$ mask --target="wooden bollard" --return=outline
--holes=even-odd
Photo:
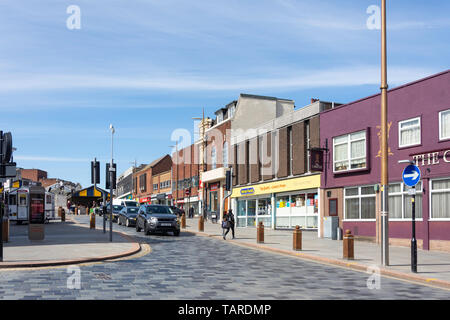
[[[65,220],[65,211],[63,208],[61,211],[61,221],[64,222]]]
[[[295,228],[294,232],[293,230],[293,250],[298,251],[302,250],[302,232],[299,226],[297,225]]]
[[[62,207],[58,207],[58,217],[61,217],[62,213]]]
[[[78,215],[78,207],[79,206],[75,207],[74,214],[77,215]]]
[[[199,231],[203,232],[204,230],[204,220],[203,216],[200,216],[199,219],[198,223],[198,227]]]
[[[95,229],[96,224],[95,215],[93,212],[91,215],[90,213],[90,229]]]
[[[260,221],[257,227],[257,243],[264,243],[264,226],[262,222],[263,221]]]
[[[9,219],[3,219],[2,224],[2,241],[5,242],[9,242]]]
[[[181,217],[181,228],[186,228],[186,218],[184,212]]]
[[[352,235],[350,230],[346,230],[345,234],[343,238],[343,258],[349,260],[353,260],[354,258],[354,236]]]

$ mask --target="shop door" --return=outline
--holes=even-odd
[[[269,198],[265,198],[261,199],[257,199],[257,225],[259,225],[259,222],[262,222],[264,226],[270,228],[272,224],[272,218],[271,211],[272,213],[271,206],[271,199]]]

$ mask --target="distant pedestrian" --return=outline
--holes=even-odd
[[[230,230],[231,224],[229,220],[228,215],[227,213],[224,213],[222,221],[223,237],[224,240],[226,240],[226,236]]]
[[[232,232],[232,239],[235,239],[235,220],[234,215],[231,208],[229,210],[227,215],[230,223],[230,228]],[[228,234],[228,231],[227,232]]]
[[[193,218],[194,216],[194,209],[195,208],[191,207],[189,209],[189,218]]]

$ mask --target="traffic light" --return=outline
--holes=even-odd
[[[100,182],[100,165],[99,161],[94,160],[96,161],[91,161],[91,183],[94,184],[99,184]]]
[[[110,163],[107,163],[106,166],[106,185],[106,189],[116,189],[116,166],[115,162],[113,165],[112,178],[112,187],[111,184],[110,165]]]
[[[226,171],[226,184],[225,189],[226,191],[230,191],[231,189],[232,180],[231,182],[232,173],[231,170],[227,170],[229,171]]]
[[[11,132],[4,133],[0,129],[0,178],[16,177],[16,163],[11,162],[13,149],[12,144],[12,136]]]

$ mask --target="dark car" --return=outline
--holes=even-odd
[[[175,206],[169,206],[169,207],[172,211],[175,215],[176,213],[176,215],[181,217],[185,212],[184,210]]]
[[[171,209],[167,206],[163,205],[142,205],[139,210],[136,222],[136,231],[138,232],[144,229],[145,234],[148,235],[151,233],[162,232],[160,233],[173,232],[175,236],[179,236],[180,232],[180,227],[179,222],[176,215],[172,213]]]
[[[128,227],[137,225],[136,224],[136,219],[139,209],[138,207],[123,207],[119,214],[118,219],[118,224],[120,225],[124,225]]]
[[[124,207],[120,205],[113,205],[113,222],[117,222],[117,218],[118,218],[120,212]],[[110,204],[108,203],[106,207],[107,212],[105,217],[106,219],[107,220],[110,215]]]

